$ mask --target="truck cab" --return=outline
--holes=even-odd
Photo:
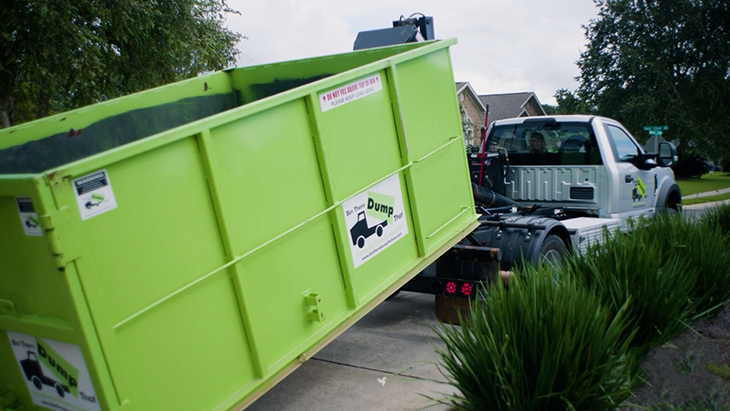
[[[618,121],[599,116],[567,115],[568,116],[526,117],[495,121],[489,128],[481,153],[471,155],[470,166],[473,182],[526,206],[538,204],[544,208],[562,209],[567,216],[618,219],[623,227],[629,218],[651,217],[658,212],[677,210],[681,201],[681,195],[670,166],[676,159],[676,151],[670,143],[662,142],[659,146],[660,153],[647,153]]]

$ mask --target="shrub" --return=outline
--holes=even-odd
[[[682,254],[669,253],[653,239],[649,238],[649,232],[639,229],[626,234],[621,234],[604,232],[602,245],[591,245],[584,254],[574,254],[566,259],[564,267],[568,275],[574,276],[580,283],[597,294],[611,312],[616,313],[625,307],[627,319],[637,330],[632,345],[643,350],[648,349],[651,345],[664,342],[683,331],[687,322],[693,317],[694,309],[690,297],[695,285],[695,275],[687,275],[691,270],[690,264]]]
[[[629,341],[633,334],[624,316],[625,306],[612,311],[605,308],[596,294],[586,290],[570,277],[557,276],[547,266],[536,270],[528,267],[524,275],[517,275],[506,288],[500,282],[488,290],[488,296],[483,300],[472,302],[468,323],[462,327],[442,325],[435,330],[446,345],[445,349],[438,349],[444,375],[463,395],[449,398],[440,401],[464,410],[520,410],[613,409],[628,396],[631,378],[628,355]]]
[[[696,311],[696,318],[715,315],[722,308],[722,304],[730,298],[730,252],[727,241],[730,228],[730,207],[710,211],[700,222],[677,215],[660,216],[649,224],[644,231],[638,233],[647,243],[663,249],[665,254],[664,260],[668,261],[673,253],[688,261],[689,269],[682,275],[694,277],[695,281],[689,296]]]

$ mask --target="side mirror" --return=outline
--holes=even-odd
[[[654,160],[659,155],[655,154],[641,154],[631,159],[631,163],[639,169],[642,170],[649,170],[658,166],[657,162]]]
[[[665,141],[659,143],[659,153],[657,159],[658,165],[665,167],[669,167],[675,164],[678,160],[678,156],[677,151],[674,145],[669,142]]]

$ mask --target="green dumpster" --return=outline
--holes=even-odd
[[[0,410],[42,408],[80,410],[223,410],[244,408],[471,231],[476,222],[448,48],[454,40],[396,46],[288,62],[227,70],[104,102],[1,131],[0,138]]]

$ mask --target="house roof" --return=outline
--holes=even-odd
[[[471,99],[481,112],[485,112],[486,108],[477,93],[473,88],[468,82],[455,82],[456,92],[457,96],[464,91]]]
[[[487,95],[480,95],[479,98],[484,105],[489,105],[489,122],[506,118],[528,116],[535,115],[528,112],[527,107],[527,103],[534,98],[536,104],[540,110],[540,115],[545,115],[542,105],[534,92],[518,92],[516,93],[493,94]]]

